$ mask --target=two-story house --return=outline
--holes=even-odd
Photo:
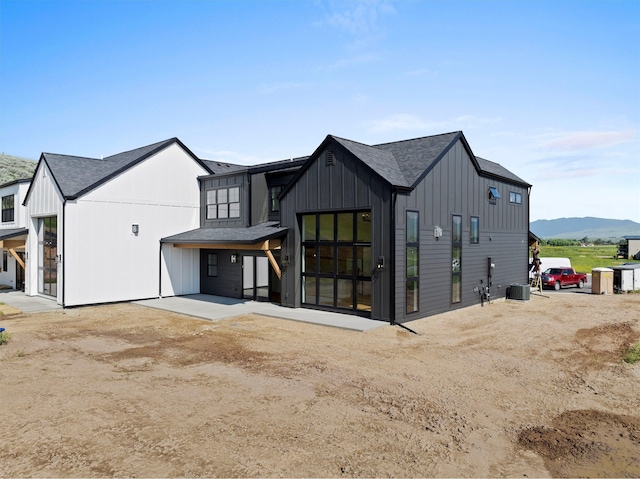
[[[500,165],[475,156],[461,131],[378,145],[368,145],[328,135],[311,156],[247,167],[199,159],[175,138],[99,160],[43,153],[26,196],[28,237],[26,248],[26,293],[48,295],[67,306],[199,293],[276,302],[288,307],[330,310],[399,323],[478,303],[477,288],[489,285],[496,295],[501,287],[527,281],[529,232],[529,184]]]

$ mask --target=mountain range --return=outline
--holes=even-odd
[[[530,231],[540,238],[545,239],[581,239],[586,237],[592,240],[597,239],[620,239],[625,236],[640,236],[640,223],[629,220],[620,220],[591,217],[572,217],[570,218],[562,218],[550,220],[537,220],[530,223]]]

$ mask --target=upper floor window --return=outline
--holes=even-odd
[[[514,204],[518,204],[518,205],[522,204],[522,195],[519,193],[511,191],[510,194],[510,203]]]
[[[272,186],[270,189],[270,211],[273,212],[279,212],[280,208],[278,196],[281,191],[283,190],[284,186]]]
[[[13,222],[15,217],[14,208],[14,195],[10,195],[2,197],[2,222]]]
[[[206,192],[207,210],[207,219],[215,219],[240,218],[240,191],[239,187],[232,187],[230,188],[222,188],[209,190]]]

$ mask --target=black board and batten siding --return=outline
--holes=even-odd
[[[495,268],[493,272],[491,293],[495,297],[504,297],[506,289],[510,284],[527,281],[528,263],[528,191],[526,187],[479,175],[462,143],[458,141],[409,194],[399,194],[397,201],[396,243],[396,318],[399,323],[479,303],[479,295],[472,290],[483,280],[486,284],[488,280],[488,257],[492,258]],[[420,211],[420,245],[419,256],[420,285],[419,312],[407,315],[405,311],[405,264],[406,210]],[[452,215],[460,215],[462,219],[462,283],[461,302],[452,304],[451,297],[452,259]],[[478,216],[480,226],[479,244],[470,244],[470,216]],[[496,187],[502,197],[494,203],[489,201],[489,187]],[[521,194],[522,204],[512,204],[509,200],[510,191]],[[436,239],[434,233],[436,226],[442,228],[442,236]]]
[[[332,212],[362,210],[371,210],[372,222],[372,256],[374,265],[377,258],[384,255],[388,259],[391,252],[391,195],[389,185],[361,161],[355,158],[340,145],[332,141],[327,144],[324,150],[319,151],[312,163],[305,168],[280,202],[281,216],[281,226],[289,227],[289,233],[282,246],[282,255],[290,260],[282,267],[282,305],[293,307],[301,307],[301,236],[298,218],[301,213]],[[372,303],[371,319],[389,321],[391,309],[391,271],[387,268],[381,271],[375,270],[372,276]],[[326,151],[331,151],[334,156],[327,158]]]
[[[250,220],[249,215],[250,208],[249,201],[248,175],[244,173],[238,174],[216,175],[201,179],[200,198],[201,203],[200,214],[200,223],[202,228],[218,227],[216,228],[248,226]],[[212,189],[225,188],[239,187],[240,191],[240,218],[216,219],[207,219],[207,191]]]

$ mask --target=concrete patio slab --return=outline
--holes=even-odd
[[[54,299],[50,299],[40,296],[27,296],[23,291],[9,290],[0,290],[0,302],[4,303],[20,310],[25,313],[32,313],[62,309],[60,305],[58,305]]]
[[[193,295],[170,297],[137,301],[131,302],[134,304],[178,313],[214,321],[247,314],[258,314],[278,318],[363,332],[385,326],[390,323],[359,317],[352,315],[298,308],[296,309],[284,307],[271,303],[236,299],[203,294],[195,294]]]

